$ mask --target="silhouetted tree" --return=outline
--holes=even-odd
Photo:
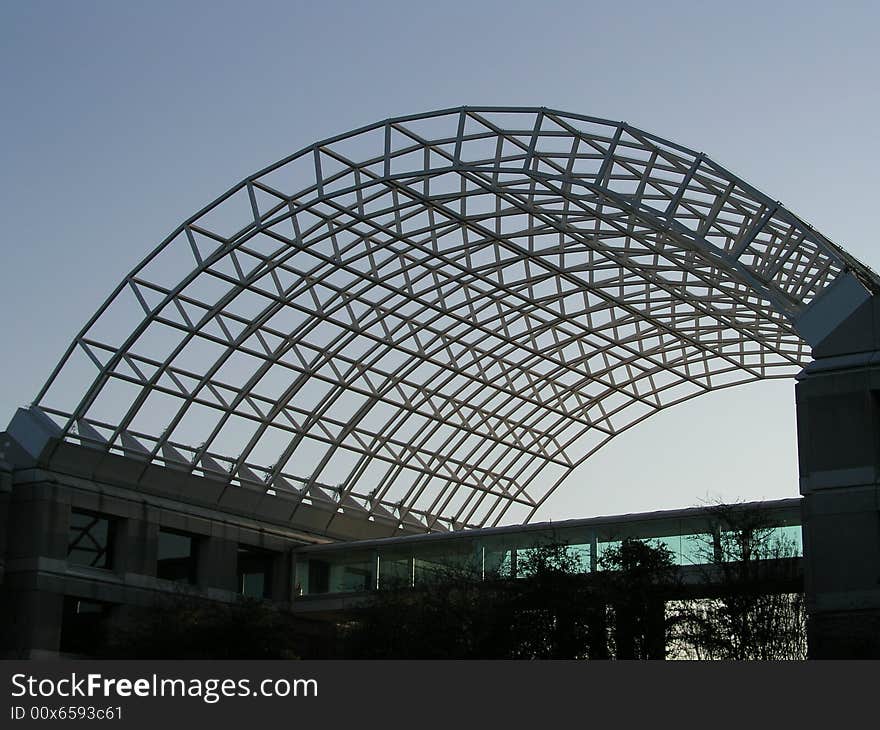
[[[552,542],[527,551],[520,551],[516,577],[508,575],[485,581],[466,569],[449,568],[435,572],[433,580],[411,587],[407,585],[379,591],[354,612],[353,620],[344,626],[346,655],[369,658],[581,658],[590,654],[591,630],[591,607],[595,605],[594,591],[585,583],[580,557],[566,545]]]
[[[294,625],[295,618],[264,602],[248,598],[229,604],[178,596],[149,607],[134,607],[107,625],[104,641],[97,654],[107,658],[169,659],[284,659],[297,658],[296,645],[301,639]]]
[[[663,601],[677,577],[671,555],[666,548],[631,539],[606,552],[600,561],[603,572],[590,574],[579,554],[568,546],[554,541],[519,553],[516,575],[481,582],[472,573],[449,570],[428,584],[378,591],[358,609],[344,627],[346,656],[369,658],[502,658],[533,659],[639,658],[662,657],[665,632]]]
[[[345,656],[356,658],[382,659],[401,658],[424,659],[504,658],[504,650],[507,607],[504,592],[494,585],[482,586],[470,579],[448,576],[448,580],[435,580],[415,588],[404,586],[384,589],[373,594],[354,610],[351,619],[341,626]]]
[[[797,542],[776,530],[764,512],[741,505],[718,505],[711,506],[712,534],[694,538],[696,561],[702,564],[702,582],[715,588],[707,597],[680,603],[684,606],[676,636],[681,655],[700,659],[771,660],[806,658],[806,611],[800,576],[796,572],[795,558],[799,555]]]
[[[601,592],[609,606],[609,654],[619,659],[664,659],[666,654],[667,619],[664,605],[680,584],[679,574],[672,552],[661,543],[631,538],[626,538],[616,546],[607,548],[599,558]]]
[[[569,659],[608,658],[605,602],[587,572],[588,568],[579,554],[563,543],[550,542],[527,551],[519,562],[518,572],[522,577],[510,584],[508,613],[510,624],[508,657],[522,659]]]

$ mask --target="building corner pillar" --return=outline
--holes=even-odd
[[[813,349],[814,360],[799,374],[796,390],[800,484],[804,546],[804,577],[808,614],[808,642],[810,658],[880,658],[880,336],[880,306],[874,297],[836,328],[829,337]]]

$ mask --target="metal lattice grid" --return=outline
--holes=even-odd
[[[764,378],[793,376],[810,357],[805,316],[814,300],[842,282],[876,290],[876,276],[798,218],[706,157],[627,125],[545,109],[462,108],[384,121],[309,147],[245,180],[182,225],[130,273],[78,335],[35,402],[60,424],[64,438],[307,503],[329,505],[328,526],[340,510],[430,531],[527,519],[576,467],[611,438],[663,408],[715,389]]]

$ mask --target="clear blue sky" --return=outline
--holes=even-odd
[[[876,270],[880,260],[873,221],[880,155],[878,76],[880,71],[880,3],[750,2],[396,2],[120,2],[5,0],[0,7],[0,87],[2,91],[2,217],[0,422],[31,400],[70,340],[124,274],[181,221],[246,175],[316,140],[386,117],[458,105],[542,105],[631,123],[705,153],[798,213]],[[708,495],[747,498],[793,496],[797,493],[793,382],[783,380],[714,394],[662,413],[607,446],[547,505],[542,517],[579,516],[693,504]]]

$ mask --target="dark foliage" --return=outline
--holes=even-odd
[[[618,659],[664,659],[666,654],[667,619],[665,611],[665,602],[679,582],[678,571],[671,552],[663,545],[627,537],[618,545],[606,550],[598,560],[603,572],[599,574],[602,592],[609,604],[610,610],[609,624],[612,628],[610,639],[610,653]]]
[[[130,609],[126,616],[119,616],[106,627],[105,639],[98,655],[109,658],[172,659],[283,659],[298,658],[295,650],[298,640],[292,617],[261,601],[244,599],[238,603],[228,604],[204,601],[181,597],[169,600],[156,606]]]
[[[344,654],[359,658],[465,659],[470,658],[571,659],[662,656],[665,627],[662,611],[662,594],[675,575],[668,550],[630,539],[617,550],[605,553],[602,573],[588,574],[578,555],[565,545],[553,543],[534,549],[519,564],[517,573],[523,577],[478,581],[470,574],[449,573],[426,585],[385,590],[373,595],[344,627]],[[659,624],[653,614],[660,605]]]
[[[703,563],[702,582],[716,586],[712,595],[698,599],[680,602],[677,607],[679,619],[674,639],[681,656],[704,659],[753,660],[805,659],[807,654],[805,601],[800,576],[795,573],[797,545],[774,529],[762,512],[738,505],[717,505],[710,508],[714,534],[696,537],[698,561]]]

